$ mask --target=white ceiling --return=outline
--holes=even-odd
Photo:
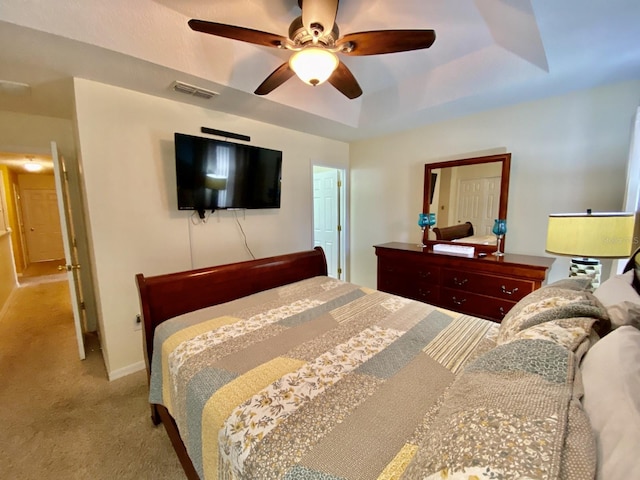
[[[480,111],[608,83],[640,78],[640,0],[341,0],[337,20],[341,34],[384,29],[423,28],[436,30],[436,40],[431,49],[366,57],[340,57],[359,81],[365,94],[350,101],[327,83],[313,88],[294,77],[266,97],[258,97],[251,92],[288,57],[288,52],[197,33],[188,28],[187,20],[195,18],[242,26],[286,36],[290,22],[300,13],[296,0],[35,0],[2,0],[0,15],[0,79],[30,84],[27,94],[0,92],[0,109],[71,119],[72,99],[71,77],[81,77],[345,141],[356,140],[411,128]],[[175,79],[220,93],[209,101],[174,92],[170,86]]]

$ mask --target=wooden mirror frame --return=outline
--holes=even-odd
[[[430,213],[431,183],[431,174],[433,170],[452,167],[498,162],[502,162],[498,218],[507,219],[508,194],[510,170],[511,152],[502,154],[478,157],[425,164],[424,182],[423,213]],[[491,253],[497,250],[497,245],[485,245],[460,242],[455,242],[455,244],[462,245],[469,245],[475,247],[477,252]],[[441,240],[429,240],[428,237],[429,230],[425,230],[423,238],[423,244],[430,245],[441,243],[450,243],[449,241]],[[502,251],[504,251],[504,245],[506,238],[502,238]]]

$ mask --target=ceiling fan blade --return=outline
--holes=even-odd
[[[434,30],[385,30],[381,31],[371,31],[348,34],[341,38],[336,42],[339,47],[347,47],[341,53],[348,55],[360,56],[382,54],[424,49],[429,47],[434,43],[436,36]]]
[[[316,37],[320,37],[324,34],[329,34],[332,32],[337,14],[339,0],[298,0],[302,11],[302,22],[307,31]]]
[[[340,61],[338,66],[334,73],[329,77],[328,82],[332,85],[344,95],[350,99],[354,99],[363,94],[362,90],[354,76],[345,64]]]
[[[271,47],[278,47],[287,43],[287,38],[278,35],[247,28],[206,21],[202,20],[192,19],[187,23],[192,30],[213,35],[260,45]]]
[[[284,83],[293,76],[296,74],[289,66],[289,62],[285,62],[269,75],[254,92],[257,95],[266,95]]]

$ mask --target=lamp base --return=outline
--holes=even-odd
[[[571,259],[569,274],[570,277],[579,277],[586,276],[592,278],[592,289],[596,288],[600,285],[601,273],[601,264],[599,259],[576,257]]]

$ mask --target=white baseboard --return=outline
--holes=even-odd
[[[112,381],[118,379],[145,369],[146,367],[145,360],[138,362],[116,370],[109,372],[108,375],[109,381]]]

